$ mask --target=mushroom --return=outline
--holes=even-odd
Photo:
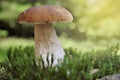
[[[41,57],[45,67],[50,66],[56,66],[58,63],[63,61],[65,53],[56,34],[56,32],[53,26],[52,25],[53,22],[71,22],[73,19],[73,17],[69,11],[62,7],[58,6],[55,6],[50,5],[46,6],[38,6],[30,8],[24,11],[20,14],[19,14],[18,18],[18,22],[21,24],[27,23],[29,24],[33,24],[35,25],[34,29],[35,45],[35,55],[36,61],[37,63],[39,58],[40,60],[40,56]]]

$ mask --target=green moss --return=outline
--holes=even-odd
[[[34,48],[32,47],[24,47],[26,48],[21,47],[14,49],[10,48],[7,53],[7,62],[4,62],[0,64],[0,80],[95,80],[100,78],[104,76],[109,74],[120,73],[120,66],[119,68],[120,62],[120,56],[118,53],[118,52],[120,49],[120,45],[117,45],[110,47],[104,50],[96,50],[98,51],[93,50],[89,52],[80,52],[76,51],[76,49],[71,48],[65,49],[66,55],[63,63],[53,68],[50,67],[46,68],[43,69],[40,64],[38,67],[35,62],[34,53]],[[90,74],[90,71],[93,69],[100,69],[98,70],[100,71],[93,75]]]

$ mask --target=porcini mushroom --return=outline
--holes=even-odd
[[[18,22],[22,24],[26,23],[30,24],[34,24],[35,25],[34,29],[35,45],[35,52],[36,62],[40,57],[41,56],[44,63],[45,68],[47,66],[52,66],[50,65],[54,66],[58,64],[60,60],[61,63],[64,58],[64,54],[65,55],[64,51],[56,34],[54,27],[52,25],[53,22],[71,22],[73,19],[73,17],[69,11],[62,7],[58,6],[54,6],[48,5],[50,6],[39,6],[30,8],[21,13],[18,17]],[[52,60],[52,54],[53,56],[53,63]],[[48,56],[48,60],[47,62],[47,58]]]

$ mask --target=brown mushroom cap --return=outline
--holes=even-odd
[[[58,6],[36,6],[38,7],[33,7],[28,9],[21,13],[18,17],[18,22],[21,23],[27,23],[40,24],[44,23],[59,22],[71,22],[73,19],[73,17],[69,11],[62,7]]]

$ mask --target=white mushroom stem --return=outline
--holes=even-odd
[[[44,63],[44,65],[45,67],[53,65],[51,66],[53,66],[57,65],[59,62],[59,61],[61,62],[64,58],[65,53],[64,52],[59,40],[56,34],[54,27],[53,28],[52,23],[49,23],[45,24],[36,24],[35,27],[34,31],[35,41],[35,54],[36,60],[40,59],[40,55],[41,56]],[[53,57],[53,64],[52,61],[52,55]]]

